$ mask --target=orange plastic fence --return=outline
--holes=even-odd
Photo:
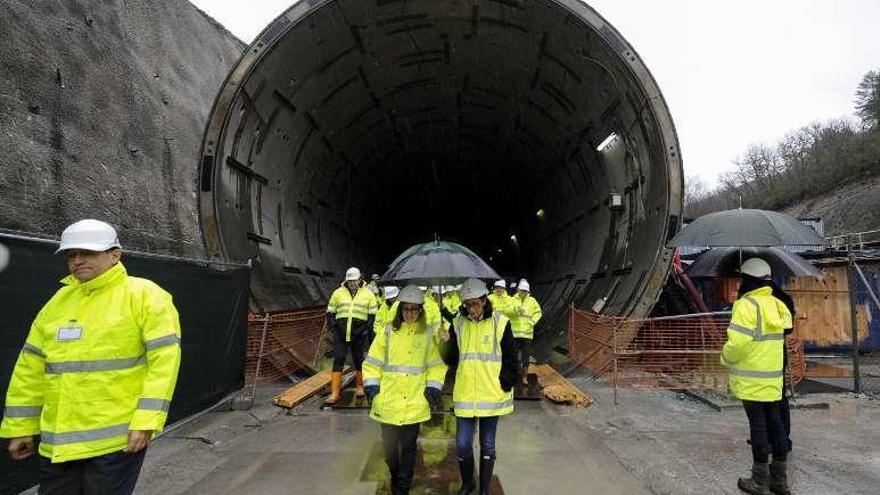
[[[572,309],[569,315],[569,354],[572,360],[598,374],[615,387],[635,388],[688,389],[713,389],[726,392],[727,384],[726,368],[720,363],[720,353],[725,342],[729,316],[709,314],[654,318],[621,318]],[[787,339],[789,358],[789,377],[795,384],[803,378],[805,367],[802,341],[791,337]]]
[[[321,308],[309,309],[250,315],[247,342],[247,355],[245,373],[246,383],[268,383],[280,380],[303,368],[311,368],[326,349],[324,341],[325,310]]]

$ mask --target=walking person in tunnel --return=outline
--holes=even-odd
[[[453,323],[447,361],[450,367],[457,367],[453,396],[453,403],[456,420],[456,449],[462,483],[459,495],[468,495],[477,487],[474,476],[473,439],[475,431],[479,428],[480,442],[480,457],[479,486],[481,495],[489,494],[496,456],[496,436],[499,417],[513,413],[513,397],[512,390],[517,374],[516,344],[507,317],[495,311],[487,297],[486,284],[479,279],[467,279],[461,290],[461,296],[466,314],[457,316]]]
[[[129,494],[134,488],[152,435],[163,430],[177,378],[180,359],[180,323],[171,295],[149,280],[129,276],[121,261],[121,247],[115,229],[107,223],[89,219],[73,223],[63,231],[57,253],[65,254],[70,275],[60,281],[63,285],[37,314],[17,361],[9,386],[0,437],[11,438],[8,448],[12,460],[24,460],[35,452],[34,436],[40,435],[39,454],[40,494]]]
[[[400,290],[398,312],[376,337],[364,362],[365,392],[371,405],[371,418],[380,423],[386,464],[389,468],[392,494],[408,495],[412,483],[416,454],[417,439],[421,423],[430,419],[432,409],[436,409],[441,404],[441,391],[447,368],[440,355],[424,310],[424,293],[418,287],[410,285]]]
[[[783,383],[783,350],[785,329],[792,327],[792,318],[787,306],[773,295],[770,265],[758,258],[751,258],[742,263],[739,297],[734,304],[726,342],[722,350],[721,362],[728,367],[731,392],[742,401],[748,418],[753,461],[751,478],[740,478],[737,484],[741,490],[754,495],[789,495],[786,464],[789,447],[780,412]],[[770,464],[769,457],[771,452],[773,457]]]
[[[364,397],[362,366],[367,344],[377,311],[376,298],[363,282],[360,270],[354,266],[347,270],[344,283],[333,292],[327,307],[327,327],[333,331],[334,339],[334,358],[331,376],[331,394],[326,403],[335,404],[339,400],[341,393],[342,374],[347,354],[350,347],[354,367],[356,372],[356,397]]]
[[[506,289],[507,285],[503,279],[500,279],[493,284],[493,292],[487,296],[492,303],[494,310],[502,313],[510,319],[514,318],[514,314],[509,311],[512,300],[512,296],[508,294]]]
[[[530,285],[526,279],[521,279],[517,287],[517,295],[509,299],[508,310],[511,315],[511,326],[517,345],[520,361],[519,373],[521,382],[526,385],[535,326],[542,317],[542,311],[540,305],[535,298],[530,295]]]

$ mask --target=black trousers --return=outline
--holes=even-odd
[[[368,338],[367,333],[361,328],[352,328],[351,337],[351,341],[346,343],[346,328],[344,320],[337,324],[334,336],[334,352],[333,371],[343,371],[346,358],[350,348],[353,364],[356,371],[361,371],[363,362],[368,346]],[[364,329],[367,326],[363,325]]]
[[[517,347],[521,372],[527,373],[532,351],[532,339],[520,338],[516,338],[515,340]]]
[[[769,455],[772,451],[775,460],[785,461],[789,450],[788,439],[780,412],[780,401],[768,402],[759,402],[742,400],[749,421],[750,439],[754,463],[769,463]]]
[[[39,495],[130,495],[135,487],[147,449],[134,454],[119,452],[87,459],[52,464],[49,458],[39,456]]]
[[[408,494],[412,483],[417,447],[417,440],[420,427],[420,423],[399,426],[382,423],[381,428],[385,458],[391,477],[392,494]]]

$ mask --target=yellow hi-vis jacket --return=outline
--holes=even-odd
[[[513,391],[505,392],[501,387],[499,379],[502,366],[502,357],[501,342],[508,319],[499,312],[494,312],[491,318],[485,318],[479,321],[475,321],[460,315],[452,322],[458,346],[458,365],[453,393],[454,412],[457,417],[484,417],[505,415],[513,412]]]
[[[391,323],[395,315],[396,315],[397,301],[388,305],[387,300],[380,304],[374,321],[373,332],[377,335],[384,331],[385,326]]]
[[[728,367],[730,389],[737,398],[743,400],[766,402],[781,400],[783,384],[783,363],[784,329],[792,327],[792,317],[783,302],[772,296],[772,287],[763,287],[747,293],[734,303],[730,325],[727,330],[728,339],[722,350],[721,362]]]
[[[535,326],[542,317],[542,311],[536,299],[530,295],[522,297],[518,294],[510,297],[508,304],[508,312],[512,314],[511,321],[511,327],[514,337],[518,338],[533,339]]]
[[[512,321],[516,315],[511,310],[511,306],[513,297],[508,294],[505,288],[504,294],[499,295],[493,291],[487,296],[493,306],[493,310],[501,313]]]
[[[386,424],[405,425],[427,421],[430,417],[430,407],[424,395],[425,387],[431,387],[442,390],[447,367],[441,358],[430,328],[422,320],[415,323],[403,323],[398,330],[394,330],[390,324],[375,338],[363,363],[364,385],[379,385],[380,389],[372,404],[371,417],[375,420]]]
[[[368,321],[369,315],[375,315],[377,311],[377,302],[374,294],[363,283],[359,288],[354,297],[352,297],[350,292],[343,282],[341,287],[337,288],[332,294],[327,307],[327,312],[334,314],[337,321],[345,320],[346,328],[346,343],[351,341],[352,318],[363,321]]]
[[[454,314],[458,312],[462,304],[462,301],[459,294],[453,291],[447,293],[443,298],[443,305],[446,310]]]
[[[67,286],[57,291],[36,316],[15,366],[7,395],[0,436],[10,438],[41,435],[39,453],[54,463],[95,457],[125,449],[129,430],[162,431],[176,383],[181,354],[179,318],[170,295],[152,281],[128,276],[122,263],[118,263],[94,279],[83,284],[71,275],[61,281]]]

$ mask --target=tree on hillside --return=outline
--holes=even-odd
[[[860,119],[864,128],[869,129],[876,129],[880,128],[880,72],[876,71],[870,71],[862,79],[857,88],[855,101],[856,113]]]

